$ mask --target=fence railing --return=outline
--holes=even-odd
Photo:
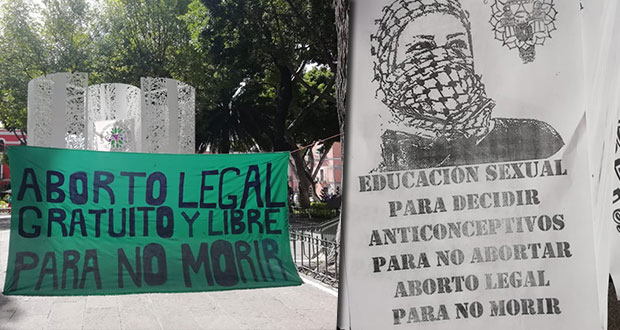
[[[338,287],[339,265],[339,246],[336,242],[324,239],[320,232],[292,230],[290,234],[291,249],[294,261],[300,271],[304,271],[318,280],[335,287]]]

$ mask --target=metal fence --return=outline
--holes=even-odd
[[[316,279],[335,287],[338,287],[339,265],[339,245],[334,241],[325,239],[321,233],[315,231],[294,230],[290,231],[291,247],[294,261],[298,267],[299,270],[307,273]]]

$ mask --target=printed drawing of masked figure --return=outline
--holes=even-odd
[[[382,161],[376,170],[383,171],[395,171],[409,169],[546,158],[556,153],[565,144],[559,134],[549,125],[540,121],[529,119],[490,118],[495,102],[486,96],[485,88],[480,75],[475,74],[470,29],[469,15],[456,0],[397,0],[383,9],[384,16],[379,20],[377,33],[371,36],[375,78],[378,85],[377,96],[382,95],[382,101],[391,111],[391,119],[384,126],[381,145]]]

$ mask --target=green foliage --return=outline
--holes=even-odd
[[[192,55],[188,46],[190,35],[182,18],[187,12],[190,0],[106,0],[100,20],[97,44],[96,71],[104,82],[121,82],[140,86],[139,78],[149,76],[172,77],[173,73],[189,61],[187,57]]]
[[[251,139],[264,150],[297,150],[297,143],[302,144],[314,141],[331,133],[335,134],[334,125],[321,125],[336,120],[333,100],[333,75],[329,69],[335,66],[334,58],[336,49],[333,10],[328,1],[290,0],[267,0],[215,1],[205,0],[202,7],[194,0],[189,16],[190,26],[201,31],[192,31],[193,39],[208,61],[218,68],[219,75],[215,76],[223,90],[218,96],[221,111],[235,114],[239,110],[255,113],[251,117],[266,123],[262,132],[233,127],[230,136],[239,139],[242,134],[249,134]],[[212,109],[202,108],[208,118]],[[328,96],[323,98],[314,94],[318,91]],[[312,88],[311,93],[304,85]]]
[[[304,219],[305,218],[312,220],[318,220],[333,219],[339,215],[339,209],[331,207],[326,203],[322,201],[318,202],[311,202],[308,208],[293,208],[293,214],[298,218]]]
[[[298,218],[306,218],[312,220],[312,219],[319,220],[332,219],[338,216],[340,210],[336,209],[330,209],[323,205],[317,205],[307,208],[293,208],[293,214]]]
[[[41,74],[46,66],[45,55],[42,38],[40,34],[41,25],[35,22],[33,15],[36,7],[29,2],[23,0],[7,1],[1,6],[0,19],[2,26],[0,30],[0,80],[0,120],[8,130],[25,129],[27,113],[27,85],[29,80]]]
[[[0,120],[6,129],[13,131],[17,129],[26,131],[27,109],[27,85],[30,80],[44,74],[62,71],[89,71],[93,50],[92,26],[88,23],[95,17],[86,0],[44,0],[40,6],[28,0],[11,0],[2,4],[0,15],[0,78]]]
[[[227,152],[238,147],[246,148],[253,145],[261,150],[294,151],[304,146],[339,133],[334,86],[337,52],[334,13],[331,1],[319,0],[202,0],[202,6],[195,0],[185,18],[191,28],[192,40],[206,61],[213,65],[215,73],[208,78],[218,83],[212,99],[217,102],[210,104],[202,103],[198,110],[197,125],[209,128],[197,134],[197,140],[210,146],[220,152]],[[300,184],[300,204],[308,207],[310,186],[314,184],[313,162],[305,162],[303,152],[293,152],[294,165]]]
[[[327,204],[325,202],[321,201],[322,202],[311,202],[310,207],[312,208],[321,209],[325,209],[327,208]]]
[[[43,41],[50,71],[88,71],[91,69],[90,65],[94,50],[93,33],[94,26],[90,25],[95,19],[95,13],[91,11],[86,0],[43,0],[44,5],[41,11],[43,23],[41,34]]]
[[[294,133],[298,142],[303,145],[308,145],[321,138],[326,138],[339,133],[339,130],[335,103],[315,95],[304,86],[300,85],[296,94],[298,98],[298,104],[295,109],[295,113],[300,113],[306,108],[311,109],[304,114],[300,121],[303,125],[296,126]],[[304,79],[310,87],[319,92],[328,95],[335,95],[334,81],[335,79],[333,72],[326,66],[321,66],[313,68],[304,74]]]

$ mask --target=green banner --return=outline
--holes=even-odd
[[[299,285],[301,281],[291,257],[288,228],[287,185],[288,153],[225,155],[185,155],[96,152],[19,146],[8,149],[11,166],[13,199],[8,267],[4,295],[91,295],[154,292],[205,291]]]

